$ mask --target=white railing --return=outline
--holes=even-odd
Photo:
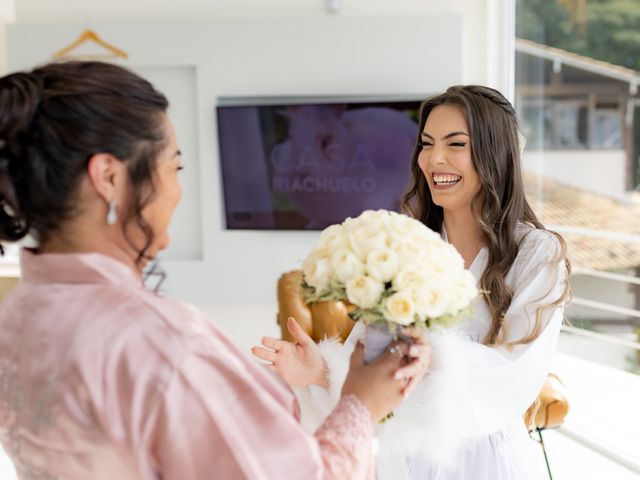
[[[601,455],[615,463],[624,467],[640,475],[640,463],[637,459],[623,453],[617,449],[609,446],[605,443],[600,441],[592,436],[566,425],[562,425],[558,430],[558,432],[585,447]]]
[[[640,350],[640,342],[621,338],[614,336],[574,327],[570,325],[563,325],[562,331],[575,335],[589,338],[609,343],[616,344],[630,348]],[[571,304],[627,316],[640,319],[640,310],[628,308],[578,297],[574,297],[571,301]],[[584,275],[631,284],[640,285],[640,278],[632,276],[600,271],[591,269],[581,268],[575,268],[572,273],[574,275]]]
[[[640,278],[628,275],[618,274],[586,268],[578,267],[574,267],[571,272],[575,275],[584,275],[616,281],[631,284],[640,285]]]
[[[611,446],[595,437],[572,426],[566,424],[557,429],[560,433],[568,438],[617,464],[626,468],[635,473],[640,475],[640,461]],[[640,342],[611,335],[596,332],[568,325],[562,325],[562,331],[568,334],[629,348],[640,351]],[[620,306],[577,297],[572,299],[572,304],[584,307],[640,319],[640,310]],[[582,275],[635,285],[640,285],[640,278],[632,276],[607,272],[584,268],[574,268],[572,275]],[[640,242],[640,236],[632,235],[618,234],[607,232],[574,232],[582,229],[570,229],[574,233],[578,233],[618,240]]]
[[[589,308],[596,309],[609,312],[628,316],[638,318],[640,318],[640,311],[635,309],[628,308],[597,301],[589,300],[577,297],[574,297],[571,302],[572,305],[578,305],[585,306]]]
[[[615,344],[633,349],[640,350],[640,343],[632,340],[628,340],[609,335],[599,333],[563,324],[562,329],[563,332],[596,340],[608,343]]]

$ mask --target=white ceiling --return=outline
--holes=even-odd
[[[19,23],[34,22],[46,22],[50,23],[65,22],[117,21],[166,20],[207,20],[207,18],[236,17],[248,18],[253,17],[286,17],[332,15],[328,7],[329,3],[339,5],[338,15],[413,15],[421,13],[447,12],[459,10],[461,4],[468,3],[468,0],[450,0],[446,2],[439,0],[199,0],[111,0],[107,1],[99,0],[0,0],[0,4],[15,4],[16,18]]]

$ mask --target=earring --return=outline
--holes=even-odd
[[[117,219],[117,215],[116,204],[115,200],[110,200],[108,204],[108,211],[106,219],[108,225],[113,225],[116,223]]]

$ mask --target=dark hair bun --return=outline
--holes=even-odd
[[[39,80],[34,76],[28,73],[17,73],[0,78],[0,239],[11,241],[19,240],[28,233],[28,221],[22,214],[15,190],[13,179],[21,175],[25,161],[23,157],[23,148],[25,138],[28,134],[42,97],[42,90]]]
[[[31,124],[41,101],[41,95],[42,89],[38,78],[28,73],[17,73],[0,78],[0,140],[4,141],[7,145],[0,145],[3,150],[5,146],[17,147],[16,143],[29,132]]]

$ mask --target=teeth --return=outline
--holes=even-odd
[[[451,185],[457,183],[462,177],[457,175],[447,174],[433,174],[433,179],[435,183],[440,184]]]

